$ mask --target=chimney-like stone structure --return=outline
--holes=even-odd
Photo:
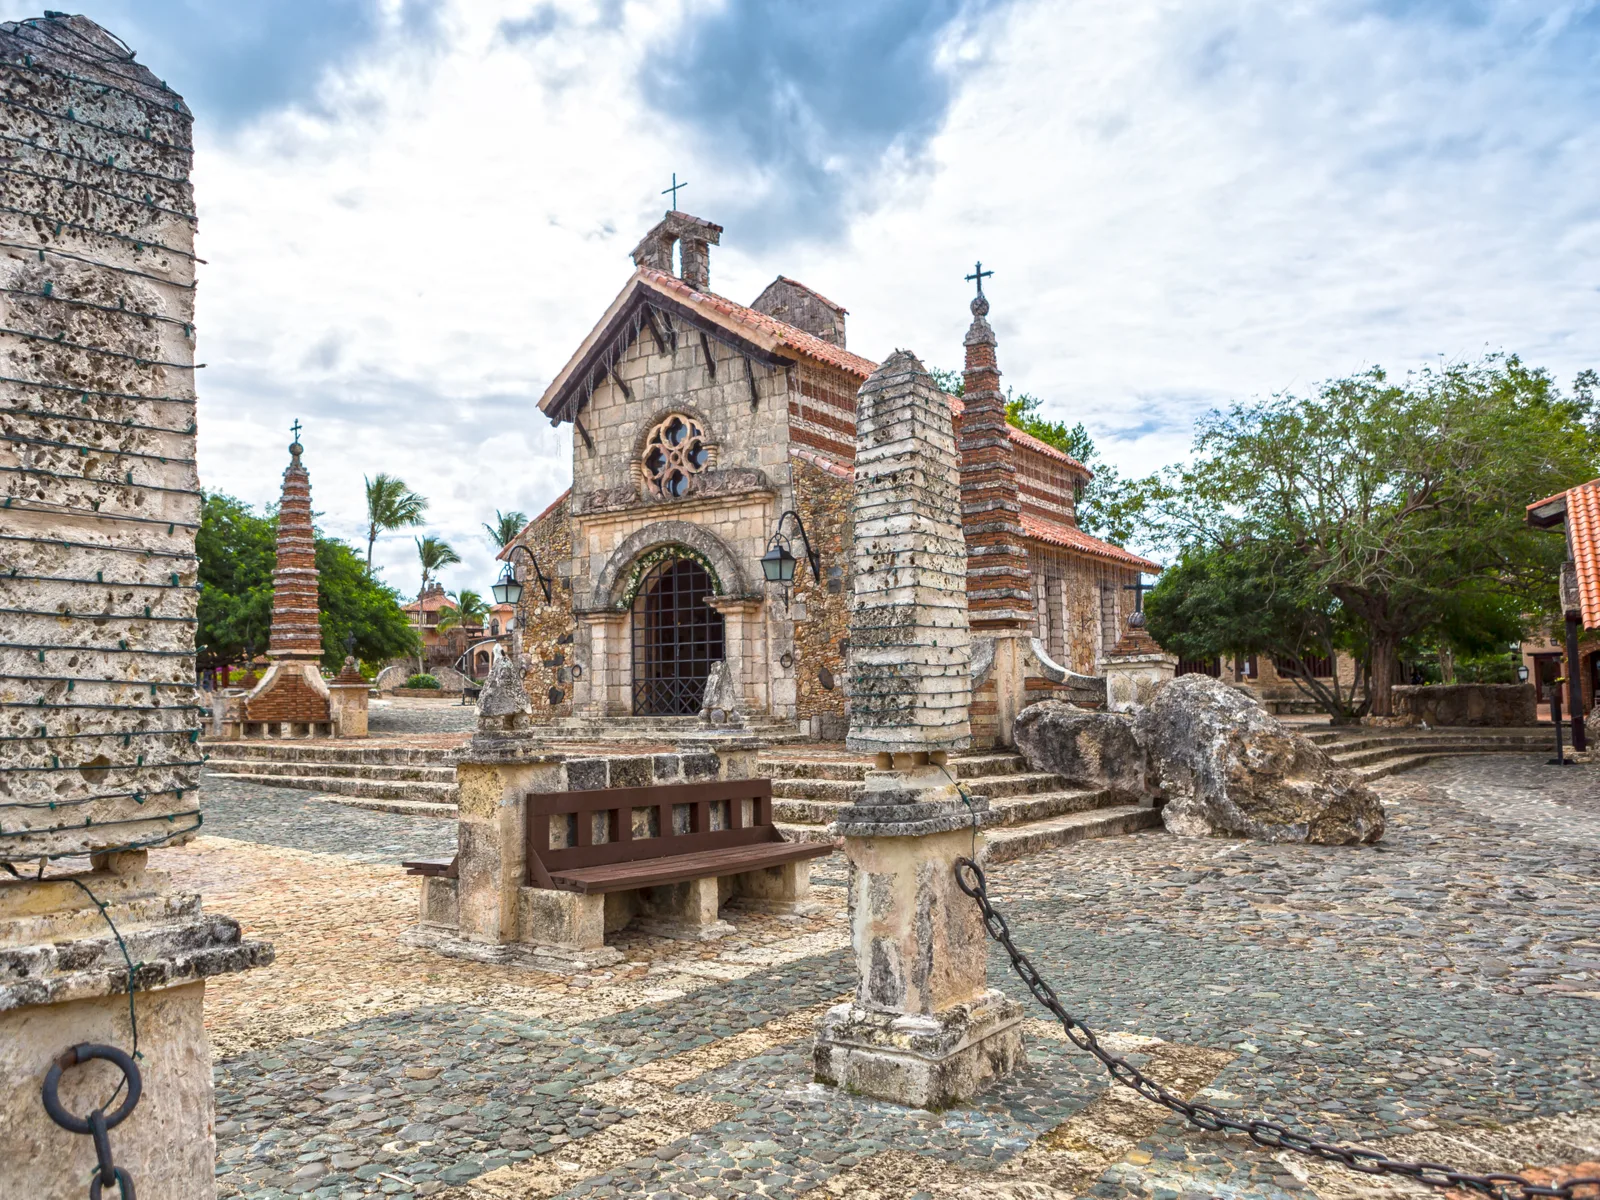
[[[703,292],[709,290],[709,246],[719,244],[722,227],[692,215],[673,210],[666,213],[662,221],[647,232],[630,254],[636,267],[645,267],[671,274],[673,270],[673,247],[680,246],[681,277],[690,287]]]
[[[265,676],[244,701],[245,732],[289,736],[331,736],[338,732],[333,720],[330,689],[321,676],[322,641],[309,474],[301,458],[304,448],[297,439],[289,446],[290,462],[283,475],[277,536],[272,619],[267,655],[272,661]]]
[[[311,506],[309,473],[302,461],[303,447],[297,439],[288,447],[291,458],[283,476],[276,543],[272,619],[267,654],[269,658],[321,662],[322,638],[319,617],[318,584]]]
[[[996,355],[997,338],[987,320],[989,300],[980,292],[970,304],[973,320],[965,338],[964,407],[960,422],[961,507],[968,561],[966,587],[973,634],[993,640],[993,665],[989,673],[995,688],[996,722],[1000,744],[1011,744],[1014,721],[1023,704],[1028,646],[1034,627],[1030,569],[1021,526],[1021,507],[1014,448],[1010,436]]]
[[[993,819],[986,798],[964,795],[948,765],[949,752],[969,745],[970,666],[965,551],[958,519],[959,478],[950,406],[915,355],[897,350],[858,392],[855,497],[855,590],[851,621],[851,714],[847,745],[876,754],[863,790],[837,824],[850,862],[850,929],[859,978],[853,1000],[828,1010],[813,1044],[816,1078],[882,1100],[937,1110],[971,1099],[1021,1060],[1020,1007],[987,985],[985,937],[978,908],[956,885],[955,864],[962,857],[984,858],[983,827]]]
[[[965,338],[964,405],[960,429],[961,509],[968,554],[967,591],[972,629],[982,631],[1027,630],[1033,622],[1028,556],[1022,540],[1020,496],[1016,473],[1015,450],[1010,438],[996,354],[997,339],[987,320],[989,302],[981,293],[971,303],[973,321]]]
[[[141,1196],[214,1197],[213,1083],[202,1009],[207,978],[270,963],[272,946],[243,939],[237,921],[203,911],[200,896],[177,891],[157,865],[163,847],[188,843],[200,830],[201,716],[195,668],[196,540],[201,504],[196,456],[192,113],[122,42],[85,17],[55,14],[0,24],[0,87],[11,103],[0,112],[9,171],[0,222],[0,286],[6,290],[0,334],[0,532],[0,738],[0,862],[19,865],[0,874],[0,1194],[22,1197],[84,1196],[97,1162],[93,1139],[56,1126],[40,1103],[46,1073],[82,1043],[138,1052],[143,1096],[109,1137],[115,1160]],[[107,1062],[65,1066],[58,1096],[79,1117],[107,1101],[121,1076]],[[95,1194],[114,1195],[119,1184],[97,1177]]]

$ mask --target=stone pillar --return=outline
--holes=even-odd
[[[626,701],[631,669],[632,656],[627,634],[627,615],[606,611],[578,613],[580,635],[587,633],[587,651],[581,662],[575,652],[574,667],[583,670],[581,675],[574,671],[573,696],[573,713],[577,716],[594,719],[631,713],[631,702],[619,707],[617,678],[621,680],[621,697]]]
[[[337,736],[343,738],[365,738],[368,733],[368,705],[370,684],[361,674],[353,657],[347,657],[340,675],[327,684],[330,694],[332,716]]]
[[[265,675],[244,701],[245,722],[278,729],[280,735],[331,736],[334,732],[331,693],[321,674],[322,643],[319,612],[318,573],[315,562],[309,474],[301,460],[303,447],[297,439],[288,447],[292,459],[284,472],[276,544],[276,562],[273,577],[273,611],[267,656],[272,661]]]
[[[766,714],[770,712],[766,623],[762,618],[762,600],[737,597],[717,597],[707,602],[724,617],[724,654],[740,697],[739,708],[746,714]]]
[[[855,507],[855,593],[851,624],[851,723],[846,744],[878,756],[862,792],[838,824],[850,863],[850,909],[858,982],[854,999],[829,1010],[817,1030],[813,1064],[818,1080],[916,1108],[944,1108],[970,1098],[1011,1069],[1021,1056],[1020,1008],[986,984],[984,935],[977,906],[955,886],[955,859],[984,854],[982,827],[991,819],[986,797],[963,797],[945,765],[948,753],[969,746],[970,661],[965,550],[957,518],[958,474],[948,406],[915,356],[899,350],[865,383],[858,396]]]
[[[84,17],[56,15],[0,25],[0,74],[15,105],[5,110],[8,207],[0,209],[0,285],[7,290],[0,342],[0,445],[12,471],[0,475],[5,546],[0,592],[9,648],[0,648],[0,863],[20,865],[0,873],[0,1189],[6,1196],[73,1197],[86,1195],[95,1154],[92,1138],[58,1128],[41,1107],[41,1086],[53,1061],[81,1042],[134,1050],[136,1019],[144,1092],[132,1114],[109,1134],[114,1156],[144,1197],[214,1197],[211,1064],[201,1017],[205,978],[271,962],[271,946],[242,940],[237,922],[202,912],[199,897],[175,892],[166,874],[148,869],[148,851],[188,841],[200,830],[199,745],[207,714],[195,687],[196,536],[201,506],[195,454],[193,190],[189,182],[192,116],[182,101],[110,34]],[[110,1096],[116,1075],[102,1062],[66,1069],[60,1096],[81,1117]],[[114,923],[135,966],[132,973],[111,928]]]
[[[1130,617],[1128,630],[1104,659],[1108,711],[1124,712],[1148,705],[1156,690],[1163,684],[1174,678],[1179,659],[1165,652],[1145,630],[1143,612],[1136,612]]]
[[[1020,493],[997,361],[997,338],[986,319],[990,303],[981,293],[971,302],[973,321],[966,336],[963,408],[960,424],[960,505],[967,556],[966,587],[971,628],[996,640],[993,676],[996,686],[998,738],[1001,744],[1011,745],[1014,720],[1023,703],[1024,682],[1021,667],[1035,624],[1029,563],[1022,532]]]

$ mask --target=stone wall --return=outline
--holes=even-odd
[[[1424,722],[1433,727],[1483,726],[1501,728],[1537,725],[1535,687],[1531,684],[1512,684],[1402,685],[1391,688],[1395,717],[1386,723],[1401,725],[1418,725]]]
[[[584,671],[571,692],[575,713],[587,716],[619,716],[631,713],[631,646],[626,611],[615,607],[628,590],[631,566],[656,546],[687,545],[714,570],[725,623],[728,660],[748,712],[793,716],[796,694],[794,670],[781,661],[793,653],[793,622],[766,600],[758,563],[781,511],[792,506],[788,428],[789,370],[750,364],[731,348],[677,317],[664,323],[668,344],[661,348],[646,327],[615,366],[616,377],[598,387],[580,417],[593,441],[592,450],[574,430],[570,579],[576,623],[571,657]],[[705,469],[691,474],[688,489],[678,498],[653,494],[646,485],[643,463],[649,432],[672,414],[684,414],[701,428],[709,452]],[[751,376],[757,393],[752,405]]]
[[[1098,675],[1103,657],[1114,645],[1121,632],[1120,615],[1128,609],[1131,595],[1122,589],[1136,580],[1136,572],[1129,567],[1033,542],[1029,544],[1029,566],[1032,577],[1035,611],[1034,633],[1046,647],[1052,659],[1080,675]]]
[[[813,723],[817,734],[832,741],[843,736],[843,721],[847,712],[845,647],[848,641],[852,588],[853,521],[851,508],[854,491],[851,472],[820,456],[797,450],[792,473],[796,506],[822,564],[822,584],[813,579],[808,564],[797,567],[791,614],[795,623],[794,646],[798,718]]]
[[[10,172],[0,216],[0,491],[5,514],[0,520],[0,643],[0,736],[8,737],[7,765],[32,769],[0,777],[0,801],[7,802],[0,860],[25,860],[122,844],[185,840],[198,826],[198,736],[203,720],[195,689],[196,536],[200,507],[195,451],[193,191],[189,181],[192,117],[177,96],[141,66],[99,68],[21,26],[0,26],[6,94],[17,103],[4,111]],[[57,45],[83,45],[64,31]]]
[[[536,715],[563,716],[571,714],[571,669],[575,624],[572,608],[572,582],[570,576],[572,552],[571,491],[527,527],[517,540],[535,555],[543,572],[552,580],[551,598],[548,602],[525,558],[517,556],[516,567],[524,588],[516,619],[521,635],[525,672],[524,686]]]

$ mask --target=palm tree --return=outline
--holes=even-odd
[[[494,523],[483,523],[483,527],[492,539],[497,547],[502,548],[509,544],[527,523],[527,515],[518,509],[503,513],[496,509]]]
[[[447,542],[440,538],[431,535],[415,539],[422,571],[418,603],[418,623],[420,632],[424,624],[423,600],[428,589],[428,585],[439,570],[461,562],[459,556]],[[420,648],[421,641],[419,636],[419,672],[425,668]]]
[[[373,546],[377,536],[382,532],[421,524],[429,502],[423,496],[410,491],[402,480],[380,472],[375,478],[364,478],[369,525],[366,562],[370,574]]]
[[[456,604],[452,607],[448,607],[442,612],[436,627],[443,632],[458,625],[473,626],[481,626],[488,615],[488,607],[480,594],[470,589],[463,589],[455,595]]]

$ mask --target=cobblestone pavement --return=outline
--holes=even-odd
[[[407,817],[369,811],[314,798],[316,794],[302,790],[264,786],[249,780],[222,779],[208,774],[203,777],[202,807],[205,832],[211,836],[336,856],[358,862],[399,864],[403,859],[454,854],[456,844],[455,821],[428,817]]]
[[[440,958],[396,941],[414,914],[415,886],[367,843],[407,849],[421,822],[312,804],[314,828],[299,828],[291,801],[206,784],[230,834],[161,854],[161,864],[280,950],[274,967],[211,982],[207,1016],[217,1048],[219,1189],[222,1196],[433,1196],[448,1200],[514,1200],[552,1196],[786,1196],[939,1200],[1063,1200],[1067,1197],[1255,1198],[1425,1195],[1420,1185],[1383,1183],[1192,1131],[1104,1077],[1042,1020],[1029,1020],[1027,1065],[971,1107],[934,1115],[842,1095],[809,1082],[809,1033],[820,1011],[850,988],[842,886],[816,888],[824,911],[803,921],[729,912],[738,932],[724,943],[690,944],[619,934],[626,963],[582,977],[550,976]],[[1600,838],[1591,835],[1600,770],[1511,756],[1447,760],[1379,784],[1393,823],[1380,846],[1357,849],[1178,840],[1157,832],[1074,845],[992,871],[993,898],[1067,1005],[1173,1088],[1227,1109],[1274,1115],[1324,1138],[1363,1139],[1382,1151],[1499,1170],[1600,1161]],[[991,956],[990,979],[1025,1000],[1000,958]],[[818,869],[817,883],[843,883],[836,858]]]

